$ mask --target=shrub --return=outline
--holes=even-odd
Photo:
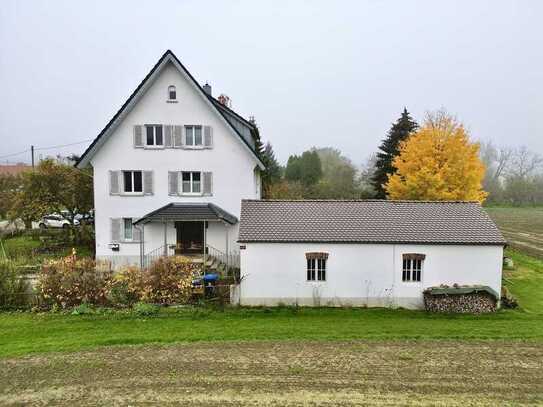
[[[73,309],[71,313],[73,315],[84,315],[93,314],[94,310],[91,305],[90,305],[86,303],[82,303]]]
[[[167,257],[160,258],[149,267],[149,269],[143,272],[142,281],[143,291],[141,297],[143,301],[162,304],[187,303],[191,297],[192,291],[192,281],[195,276],[200,270],[200,265],[194,263],[189,259],[179,256]]]
[[[55,304],[63,308],[75,306],[85,303],[96,305],[103,305],[107,303],[108,286],[112,276],[112,270],[97,270],[95,261],[89,258],[83,258],[79,259],[74,255],[57,260],[51,260],[44,263],[38,276],[38,286],[39,292],[46,303]]]
[[[159,306],[156,305],[143,302],[139,302],[134,305],[133,310],[136,315],[141,316],[153,316],[158,314],[160,310]]]
[[[174,257],[160,258],[147,269],[142,270],[135,266],[128,266],[119,271],[109,283],[109,299],[114,303],[120,305],[131,305],[139,301],[147,303],[166,304],[182,304],[188,302],[192,294],[192,279],[200,272],[201,266],[180,255]]]
[[[114,276],[110,281],[108,289],[109,293],[108,299],[114,304],[119,305],[130,306],[137,302],[141,297],[143,290],[143,274],[139,267],[131,266],[124,268],[114,275]]]
[[[9,261],[0,261],[0,308],[20,308],[25,307],[29,304],[30,288],[27,280],[21,277],[17,271],[13,263]]]

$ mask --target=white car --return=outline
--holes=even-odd
[[[61,215],[57,214],[52,214],[44,216],[40,221],[38,225],[40,229],[53,228],[69,228],[71,225],[69,221]],[[79,221],[74,219],[74,225],[77,226],[79,225]]]

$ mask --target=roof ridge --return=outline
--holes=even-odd
[[[447,204],[455,203],[472,204],[476,204],[480,205],[480,202],[473,200],[453,200],[449,201],[427,200],[398,200],[376,199],[242,199],[242,202],[286,202],[303,203],[326,202],[366,202],[393,203],[424,203]]]

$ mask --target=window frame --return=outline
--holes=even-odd
[[[186,148],[201,149],[205,148],[204,135],[204,125],[184,125],[183,142],[183,146]],[[192,134],[192,142],[190,145],[187,141],[188,132],[186,131],[191,128]],[[200,130],[200,144],[196,144],[196,131],[195,131],[198,127]]]
[[[123,170],[121,171],[122,175],[122,195],[143,195],[144,193],[144,187],[143,182],[144,184],[143,175],[143,170]],[[140,175],[141,191],[135,191],[135,173],[140,173]],[[126,173],[131,173],[131,191],[126,191],[126,187],[125,176]]]
[[[425,259],[421,258],[402,258],[402,283],[415,283],[417,284],[422,282],[422,277]]]
[[[164,142],[164,125],[160,124],[145,124],[144,126],[145,130],[144,139],[144,148],[149,149],[162,149],[165,147]],[[154,144],[148,144],[148,128],[152,128],[153,132],[152,136]],[[157,144],[157,128],[161,127],[160,138],[161,136],[161,144]]]
[[[312,283],[321,283],[326,282],[327,264],[327,258],[306,258],[306,281]]]
[[[203,196],[203,171],[180,171],[178,190],[180,191],[180,195],[189,196]],[[188,181],[190,184],[190,192],[184,192],[183,186],[184,182],[188,182],[183,180],[183,174],[190,174],[190,180]],[[199,180],[197,181],[199,184],[199,191],[194,193],[194,174],[199,174]]]
[[[177,95],[176,86],[174,85],[169,85],[168,88],[168,101],[177,101]],[[173,99],[172,96],[172,90],[173,92]]]
[[[122,218],[123,223],[122,236],[122,240],[125,241],[134,241],[133,239],[134,233],[133,218]],[[127,220],[130,224],[130,237],[126,237],[126,232]]]

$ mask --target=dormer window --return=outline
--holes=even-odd
[[[176,87],[172,85],[171,84],[168,88],[168,96],[169,100],[176,100]]]

